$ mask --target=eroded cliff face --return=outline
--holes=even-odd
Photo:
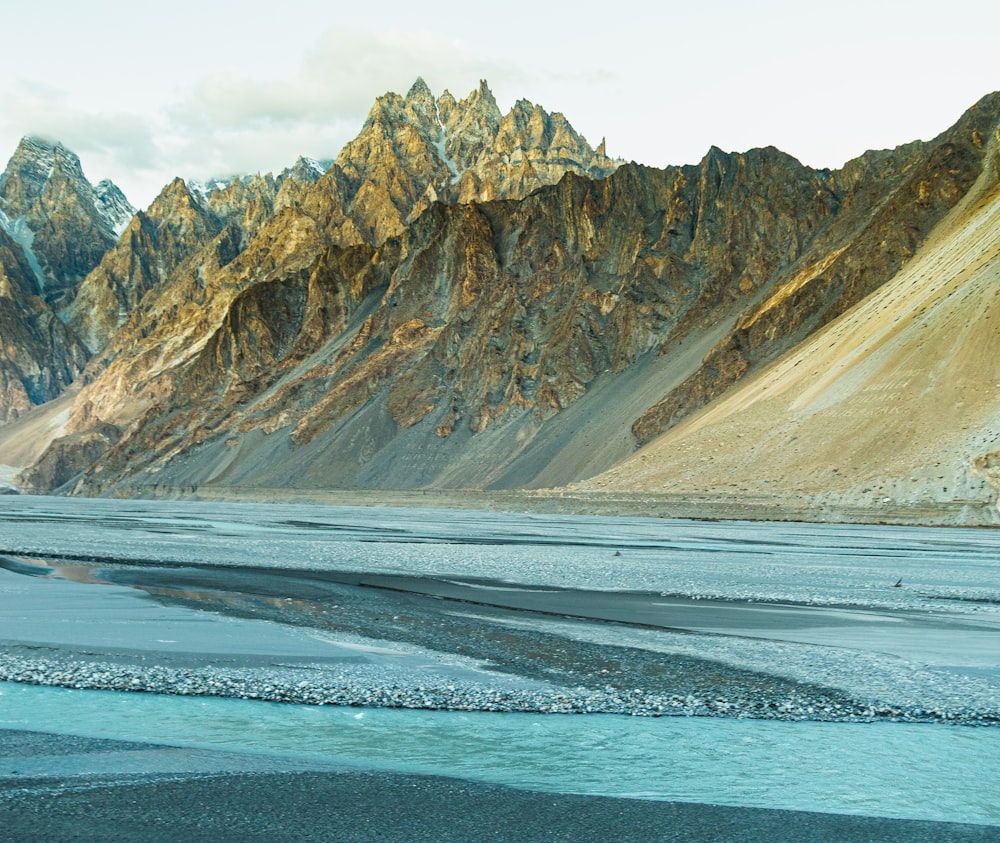
[[[953,206],[888,282],[797,344],[607,472],[584,483],[586,490],[668,494],[695,500],[729,501],[734,515],[742,505],[768,507],[772,513],[839,520],[863,517],[867,520],[986,524],[1000,524],[996,503],[1000,441],[996,359],[1000,351],[1000,167],[1000,132],[995,121],[988,132],[973,125],[984,154],[977,178],[956,203],[948,185],[964,170],[955,164],[955,149],[943,148],[949,177],[936,182],[924,176],[937,172],[936,149],[925,159],[931,166],[910,168],[927,186],[923,199],[937,195]],[[782,300],[776,295],[750,314],[769,318]],[[922,201],[920,187],[893,199]],[[738,327],[753,330],[745,317]]]

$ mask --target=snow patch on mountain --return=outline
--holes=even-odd
[[[205,181],[198,181],[190,179],[185,179],[185,183],[190,193],[197,199],[202,202],[207,202],[212,193],[216,190],[223,190],[240,177],[231,177],[227,179],[221,178],[212,178]]]
[[[94,186],[95,200],[95,206],[101,216],[117,237],[121,236],[137,211],[129,202],[121,190],[110,180],[105,179]]]
[[[29,264],[36,277],[40,290],[45,290],[45,275],[37,258],[33,251],[34,233],[27,223],[26,219],[22,216],[12,220],[0,209],[0,227],[16,242],[20,245]]]
[[[460,179],[462,174],[453,158],[447,155],[446,148],[446,134],[444,125],[437,108],[437,104],[435,101],[435,112],[438,125],[438,137],[434,144],[439,158],[445,163],[452,175],[451,184],[457,183]]]

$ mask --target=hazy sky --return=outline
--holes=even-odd
[[[3,10],[4,66],[0,90],[0,167],[25,133],[59,139],[79,154],[89,179],[113,178],[141,208],[176,174],[193,178],[282,170],[300,154],[331,158],[357,133],[375,97],[391,89],[403,94],[420,74],[437,95],[445,88],[462,98],[485,77],[504,111],[521,97],[563,114],[595,145],[606,135],[609,154],[657,166],[697,162],[712,144],[729,151],[773,144],[813,166],[834,167],[870,148],[889,147],[940,133],[981,96],[1000,87],[1000,4],[996,0],[789,2],[633,2],[555,4],[517,0],[486,4],[440,0],[353,2],[345,8],[329,0],[174,0],[149,6],[116,0],[48,0]]]

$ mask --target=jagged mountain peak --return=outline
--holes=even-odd
[[[40,202],[50,207],[65,202],[70,193],[80,199],[83,208],[92,205],[110,233],[118,237],[135,211],[121,190],[112,181],[105,179],[94,186],[87,180],[78,155],[59,141],[30,135],[21,139],[0,179],[0,207],[11,218],[30,216]],[[51,186],[56,182],[63,186]]]
[[[600,179],[612,173],[619,163],[598,155],[559,113],[553,115],[523,99],[504,117],[485,79],[460,102],[447,90],[436,101],[425,81],[418,77],[405,98],[390,92],[378,97],[358,137],[344,147],[336,161],[353,197],[348,212],[360,209],[365,219],[354,221],[363,238],[377,243],[398,233],[436,200],[448,203],[522,197],[543,185],[556,183],[568,170]]]
[[[13,217],[22,215],[41,198],[45,186],[53,176],[60,175],[85,182],[79,157],[61,143],[36,136],[26,136],[21,139],[0,179],[0,201],[4,202],[9,216]]]
[[[495,104],[496,102],[494,95],[486,79],[481,79],[477,88],[470,93],[470,98],[480,98],[488,102]]]
[[[474,112],[486,116],[489,123],[498,123],[502,115],[496,100],[491,90],[483,79],[477,88],[472,90],[466,97],[457,103],[460,110],[466,112]]]
[[[111,180],[103,179],[94,187],[99,210],[117,236],[121,235],[137,211],[127,199],[122,191]]]
[[[333,162],[328,160],[323,161],[300,155],[293,166],[283,171],[279,180],[290,179],[300,182],[315,182],[324,175]]]
[[[81,282],[114,244],[127,226],[134,210],[121,191],[108,180],[95,187],[85,177],[79,156],[59,141],[30,135],[21,139],[0,179],[0,210],[4,227],[21,248],[38,281],[45,301],[59,312],[69,304]]]
[[[433,97],[432,92],[422,76],[418,76],[410,88],[406,95],[406,100],[419,99],[426,97]]]
[[[153,204],[160,202],[173,202],[180,201],[187,204],[199,204],[198,188],[200,183],[193,181],[189,183],[187,179],[177,176],[165,186],[154,200]]]
[[[22,137],[11,159],[12,162],[29,166],[40,172],[50,173],[58,164],[68,164],[72,167],[80,167],[80,158],[70,149],[57,140],[35,135],[28,135]]]

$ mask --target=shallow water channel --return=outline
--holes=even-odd
[[[641,718],[613,716],[499,714],[298,706],[249,701],[62,689],[0,683],[0,727],[265,754],[299,761],[451,776],[549,791],[976,823],[1000,826],[1000,729],[893,723],[846,724],[761,722],[718,718]],[[79,763],[71,758],[18,759],[19,774],[30,774],[32,762],[49,776],[87,772],[60,767]]]

